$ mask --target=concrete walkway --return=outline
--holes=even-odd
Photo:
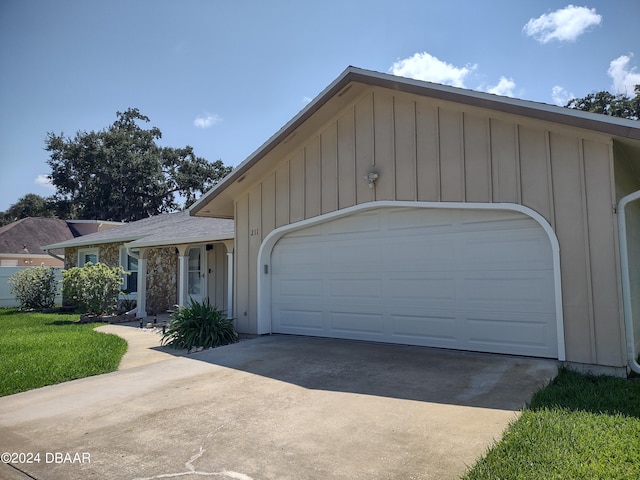
[[[128,326],[108,325],[98,329],[125,337],[130,346],[119,371],[0,398],[0,452],[40,453],[40,462],[0,464],[0,478],[53,480],[98,479],[156,479],[188,476],[251,480],[350,479],[458,479],[502,432],[533,392],[556,373],[555,361],[293,336],[268,336],[189,355],[159,347],[160,335]]]
[[[118,324],[112,324],[101,326],[96,328],[97,331],[109,334],[115,334],[125,339],[128,344],[128,349],[122,359],[118,369],[123,370],[164,361],[176,354],[166,348],[160,348],[160,341],[162,337],[161,328],[146,328],[146,322],[142,329],[136,327],[136,323],[131,323],[126,325]]]

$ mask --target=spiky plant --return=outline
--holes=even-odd
[[[191,299],[189,305],[179,307],[177,311],[173,312],[171,322],[163,336],[161,343],[179,349],[191,349],[195,347],[210,348],[237,342],[238,336],[235,330],[232,319],[227,318],[226,313],[211,305],[208,299],[201,302]]]

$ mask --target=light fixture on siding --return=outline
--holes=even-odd
[[[374,172],[369,172],[368,174],[364,176],[365,181],[367,181],[369,188],[373,188],[375,185],[375,183],[378,178],[378,173]]]

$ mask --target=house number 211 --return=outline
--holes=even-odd
[[[257,229],[251,229],[250,232],[250,236],[255,236],[259,234],[259,229],[255,228]]]

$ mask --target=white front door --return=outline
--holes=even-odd
[[[205,268],[204,261],[205,257],[202,246],[197,246],[189,248],[188,261],[188,266],[187,273],[188,277],[187,284],[187,290],[188,298],[199,302],[203,301],[205,294],[205,277],[204,272]]]

